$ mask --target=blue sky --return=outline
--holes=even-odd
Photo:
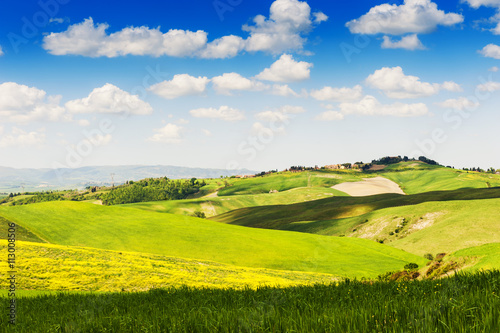
[[[426,156],[455,167],[475,166],[500,168],[499,140],[500,42],[500,0],[432,1],[428,0],[384,1],[324,1],[277,0],[273,1],[226,0],[214,1],[131,1],[109,2],[56,0],[19,2],[8,0],[0,5],[0,162],[2,166],[44,168],[97,165],[154,164],[223,168],[246,168],[256,170],[283,169],[291,165],[322,165],[345,162],[366,161],[388,155]]]

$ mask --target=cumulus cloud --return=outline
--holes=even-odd
[[[201,58],[218,59],[222,59],[234,57],[244,49],[246,44],[245,40],[238,36],[231,35],[229,36],[225,36],[221,38],[215,40],[207,44],[205,48],[198,53]]]
[[[256,16],[253,21],[253,25],[244,25],[243,30],[248,31],[250,34],[246,41],[246,51],[261,51],[273,53],[281,53],[288,50],[298,50],[302,49],[306,39],[303,35],[307,33],[312,29],[313,25],[311,18],[311,8],[305,1],[291,0],[275,0],[271,6],[269,19],[262,15]],[[314,15],[314,23],[320,23],[328,19],[327,15],[317,11]]]
[[[86,127],[90,125],[90,121],[86,119],[80,119],[79,121],[78,119],[78,124],[83,127]]]
[[[68,101],[65,105],[68,111],[74,113],[99,113],[122,114],[145,115],[151,114],[153,110],[149,103],[144,102],[136,95],[132,95],[111,84],[107,83],[102,87],[96,88],[85,98]]]
[[[272,86],[272,90],[269,92],[273,95],[285,97],[291,97],[289,96],[297,97],[298,95],[296,92],[287,85],[283,85],[275,84]]]
[[[493,44],[489,44],[486,46],[481,50],[478,52],[481,54],[485,57],[487,57],[496,59],[500,59],[500,46]]]
[[[295,114],[303,113],[307,111],[303,107],[299,106],[286,105],[279,108],[273,110],[269,110],[261,112],[255,115],[256,119],[263,121],[272,122],[286,122],[290,119],[294,117]]]
[[[328,16],[321,12],[316,12],[314,13],[313,14],[314,18],[314,22],[316,23],[320,23],[328,20]]]
[[[156,84],[148,88],[149,91],[151,91],[157,95],[167,99],[172,99],[184,96],[201,95],[206,92],[206,85],[210,80],[206,77],[194,77],[187,74],[180,74],[174,76],[172,80],[168,81],[164,81]]]
[[[261,91],[267,88],[267,86],[261,82],[245,78],[239,74],[234,72],[232,73],[224,73],[223,75],[212,78],[212,83],[215,89],[219,94],[230,95],[232,91]]]
[[[184,128],[180,126],[174,124],[168,123],[163,127],[153,131],[158,132],[148,139],[148,141],[164,143],[180,143],[182,140],[182,133],[184,130]]]
[[[111,34],[107,34],[108,25],[104,23],[94,24],[93,19],[89,18],[80,23],[71,25],[65,32],[51,33],[43,38],[43,48],[53,55],[81,55],[91,57],[113,57],[129,55],[145,55],[160,56],[165,55],[179,57],[192,56],[207,44],[207,33],[200,30],[196,32],[172,29],[166,33],[162,33],[159,28],[153,29],[144,26],[140,27],[128,27]]]
[[[218,109],[214,108],[202,108],[191,110],[190,113],[193,117],[200,118],[205,118],[220,119],[226,121],[237,121],[245,119],[243,112],[237,109],[232,108],[228,106],[222,106]]]
[[[334,88],[327,86],[319,90],[311,90],[310,95],[315,99],[321,101],[326,101],[339,102],[352,101],[361,99],[363,92],[363,88],[359,85],[354,86],[356,87],[350,88],[345,87],[341,88]]]
[[[310,69],[314,64],[302,61],[298,62],[294,60],[292,56],[288,54],[284,54],[268,68],[264,69],[261,73],[256,76],[257,79],[276,82],[293,82],[302,81],[310,78]]]
[[[381,90],[387,97],[399,99],[425,97],[435,95],[442,89],[452,91],[462,91],[459,85],[451,81],[444,82],[443,84],[422,82],[419,77],[405,75],[401,67],[400,66],[391,68],[385,67],[381,69],[377,70],[366,79],[366,83],[371,87]]]
[[[439,103],[437,103],[437,105],[443,108],[454,109],[458,110],[471,109],[478,107],[480,104],[469,99],[465,97],[461,97],[457,99],[449,99],[443,102]]]
[[[209,137],[213,136],[212,135],[211,131],[210,131],[206,129],[202,129],[202,133],[206,136]]]
[[[0,119],[11,122],[25,122],[41,120],[58,121],[69,121],[71,118],[60,105],[61,96],[47,96],[46,92],[37,88],[18,84],[14,82],[5,82],[0,85]]]
[[[387,104],[382,104],[374,96],[366,95],[361,101],[354,103],[341,103],[339,107],[342,114],[346,115],[353,114],[371,116],[384,116],[407,117],[411,117],[422,116],[428,114],[428,108],[424,103],[408,104],[401,103]]]
[[[395,49],[418,50],[423,50],[427,48],[423,45],[416,34],[412,34],[407,36],[402,37],[399,41],[394,41],[388,36],[383,36],[383,42],[381,46],[384,49]]]
[[[340,112],[336,111],[325,111],[314,118],[315,120],[324,121],[333,121],[342,120],[344,119],[344,115]]]
[[[38,131],[34,131],[28,132],[14,126],[11,133],[0,136],[0,147],[9,147],[41,145],[45,142],[45,137],[44,128]]]
[[[478,85],[477,88],[479,91],[483,91],[492,92],[500,90],[500,82],[499,82],[490,81],[483,84]]]
[[[346,25],[352,33],[361,34],[376,34],[380,33],[392,35],[401,35],[409,33],[429,33],[435,30],[438,25],[451,26],[463,22],[464,19],[462,15],[454,13],[446,13],[438,8],[436,4],[429,0],[405,0],[403,5],[382,4],[371,8],[368,13],[357,19],[347,22]]]
[[[222,59],[236,56],[243,51],[261,51],[276,54],[291,50],[301,50],[307,40],[304,36],[311,31],[313,26],[329,19],[325,14],[318,12],[311,15],[311,8],[305,1],[291,0],[276,0],[271,4],[269,18],[259,14],[253,20],[253,24],[241,27],[250,34],[246,39],[233,35],[223,36],[208,43],[208,33],[202,30],[194,31],[172,29],[164,33],[159,28],[151,28],[146,26],[134,27],[128,27],[113,33],[107,33],[109,25],[105,23],[95,23],[91,17],[80,23],[70,25],[66,31],[49,34],[43,38],[43,48],[53,55],[80,55],[90,57],[115,57],[129,55],[148,55],[152,56],[193,57],[216,59]]]
[[[499,70],[500,69],[496,66],[494,66],[490,68],[489,67],[488,71],[493,72],[498,72]]]

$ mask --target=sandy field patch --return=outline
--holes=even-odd
[[[332,188],[346,193],[352,196],[364,196],[380,194],[388,193],[405,194],[401,189],[398,184],[386,178],[382,177],[377,177],[373,178],[367,178],[362,181],[358,182],[348,182],[339,184],[332,187]]]

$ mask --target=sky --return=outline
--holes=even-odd
[[[385,156],[424,156],[458,168],[475,166],[500,168],[499,140],[500,136],[500,0],[432,1],[428,0],[382,1],[371,0],[349,1],[292,0],[258,1],[241,0],[131,1],[56,0],[24,1],[5,0],[0,3],[0,166],[20,168],[73,168],[103,165],[172,165],[193,167],[262,170],[283,169],[293,165],[309,166],[370,160]]]

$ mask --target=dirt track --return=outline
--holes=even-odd
[[[386,178],[382,177],[376,177],[374,178],[367,178],[362,181],[358,182],[348,182],[339,184],[332,187],[332,188],[346,193],[352,196],[364,196],[380,194],[386,193],[390,193],[405,194],[401,189],[398,184]]]

